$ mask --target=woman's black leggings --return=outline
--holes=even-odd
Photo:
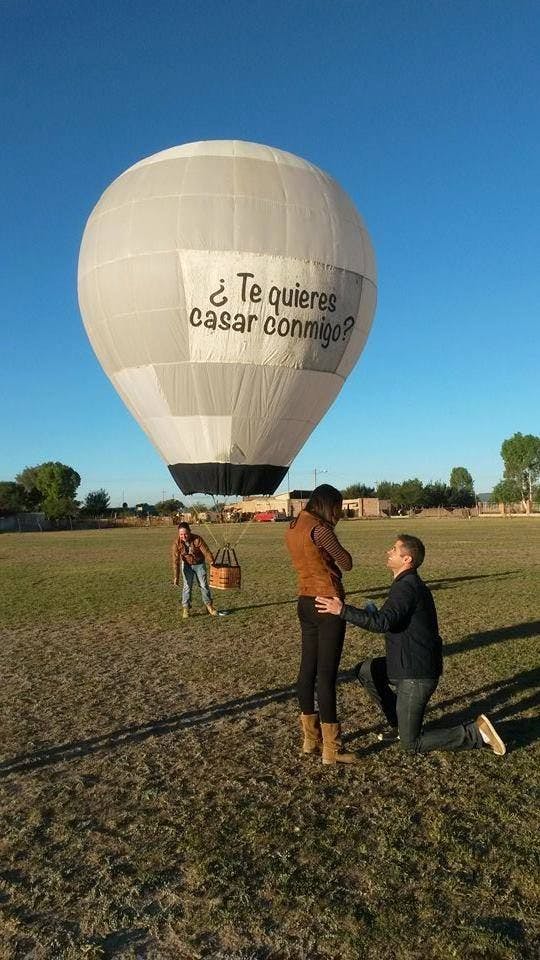
[[[301,712],[307,714],[314,714],[315,684],[317,688],[318,707],[321,723],[337,723],[336,702],[336,680],[343,646],[346,624],[340,617],[330,614],[319,614],[316,609],[314,597],[300,596],[298,600],[297,610],[302,632],[302,652],[300,668],[297,684],[298,695]]]

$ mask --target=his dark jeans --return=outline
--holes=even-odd
[[[345,622],[339,616],[317,613],[314,597],[300,596],[298,600],[297,610],[302,634],[302,654],[297,686],[300,707],[302,714],[314,714],[315,684],[317,688],[318,707],[321,723],[337,723],[336,700],[336,682],[345,634]]]
[[[450,751],[481,748],[483,744],[481,736],[474,722],[444,728],[422,731],[422,724],[427,705],[438,684],[438,679],[407,679],[393,680],[387,676],[386,657],[366,659],[357,665],[355,672],[358,680],[370,697],[380,708],[390,726],[398,730],[401,747],[408,752],[417,753],[426,753],[433,750],[443,750]]]

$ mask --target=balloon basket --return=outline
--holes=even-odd
[[[218,550],[214,562],[210,566],[210,571],[209,582],[212,589],[221,590],[239,589],[241,585],[241,569],[237,559],[236,554],[233,548],[228,545]]]

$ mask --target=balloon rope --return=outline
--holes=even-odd
[[[253,521],[254,519],[254,514],[251,514],[249,521],[245,524],[244,523],[244,528],[235,543],[232,545],[233,549],[236,548],[236,547],[247,531],[247,530]]]
[[[200,519],[197,511],[192,503],[188,503],[190,510],[195,516],[197,524],[204,526],[219,549],[227,545],[228,541],[223,532],[223,543],[220,544],[207,522]],[[234,550],[245,535],[248,529],[254,521],[254,514],[251,514],[249,521],[243,525],[243,529],[236,541],[231,546]],[[216,500],[214,495],[211,495],[214,502],[215,512],[218,513]],[[221,515],[223,515],[223,511],[221,511]]]
[[[218,540],[215,536],[213,532],[210,527],[206,521],[200,521],[204,527],[205,527],[219,549],[221,549],[221,546],[224,546],[224,543],[220,544]]]
[[[200,520],[199,515],[193,504],[194,503],[187,504],[190,508],[190,512],[194,513],[196,519],[196,523],[205,527],[219,549],[221,548],[219,541],[215,537],[213,532],[206,521]]]
[[[226,537],[224,532],[223,536],[224,536],[223,546],[229,546],[234,549],[235,544],[230,544],[230,536]],[[215,497],[216,496],[212,495],[216,508],[216,512],[218,512]],[[221,515],[223,518],[224,511],[225,510],[221,510]],[[230,521],[223,520],[223,523],[230,523]],[[244,534],[242,532],[241,536]],[[238,543],[238,540],[235,542]]]
[[[227,541],[224,534],[222,534],[222,538],[223,542],[220,544],[208,526],[206,525],[209,532],[213,538],[218,547],[218,550],[227,545]],[[214,506],[214,512],[220,516],[221,516],[223,523],[223,510],[219,511],[217,508],[217,502],[214,494],[211,494]]]

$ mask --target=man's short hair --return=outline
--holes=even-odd
[[[397,540],[402,543],[407,553],[412,558],[412,564],[414,569],[420,567],[425,557],[425,547],[422,541],[418,538],[416,536],[404,533],[397,536]]]

